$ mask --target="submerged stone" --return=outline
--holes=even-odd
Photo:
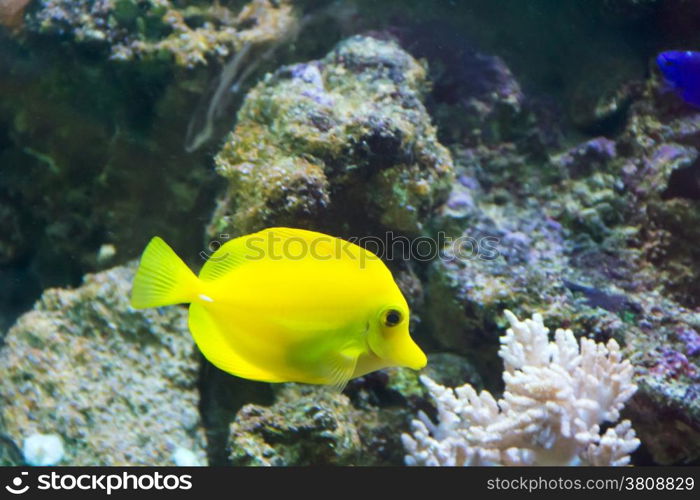
[[[197,382],[199,363],[194,344],[187,330],[186,311],[176,307],[135,311],[127,304],[134,267],[126,266],[87,276],[84,285],[76,289],[51,289],[46,291],[33,310],[22,316],[7,334],[0,355],[4,375],[0,380],[0,432],[19,446],[36,435],[51,434],[62,440],[65,453],[61,463],[65,465],[174,465],[173,455],[180,447],[190,450],[201,464],[205,463],[205,442],[198,409]]]
[[[231,182],[228,192],[220,202],[209,229],[210,235],[247,233],[268,226],[285,224],[341,228],[345,226],[364,229],[382,227],[406,233],[419,233],[427,217],[448,196],[452,174],[451,155],[438,141],[422,100],[427,85],[425,68],[393,42],[358,36],[342,42],[322,60],[279,68],[249,92],[239,112],[237,125],[216,158],[217,172]]]
[[[625,410],[643,445],[635,460],[666,464],[692,463],[700,459],[700,449],[695,445],[700,427],[697,385],[700,378],[698,292],[700,206],[696,197],[700,123],[696,110],[681,106],[672,95],[660,93],[654,79],[631,106],[628,120],[620,137],[592,139],[543,161],[526,157],[517,146],[497,162],[490,147],[456,148],[456,168],[460,179],[478,179],[460,185],[471,200],[440,214],[446,219],[458,217],[464,230],[461,249],[456,244],[445,247],[442,258],[430,265],[423,318],[425,331],[444,349],[461,353],[477,365],[487,387],[497,386],[497,375],[492,370],[499,328],[497,316],[503,308],[542,313],[554,319],[553,326],[585,331],[599,342],[614,336],[633,365],[639,390]],[[479,254],[479,243],[485,237],[493,238],[493,256]]]
[[[388,465],[386,454],[395,455],[400,446],[396,429],[407,426],[407,422],[402,425],[401,413],[376,408],[360,410],[353,406],[347,396],[336,393],[326,387],[305,386],[289,384],[280,392],[274,405],[270,407],[247,405],[240,410],[230,428],[229,440],[230,460],[233,465],[283,466],[318,465]],[[398,463],[400,456],[392,458]]]
[[[168,0],[114,0],[97,2],[90,0],[41,0],[28,16],[26,29],[44,35],[57,35],[72,38],[77,44],[103,46],[110,51],[112,59],[121,61],[139,59],[172,59],[176,65],[187,67],[209,64],[213,60],[221,61],[250,42],[264,44],[276,40],[286,32],[293,29],[298,20],[291,1],[285,0],[277,1],[261,0],[226,2],[180,2]]]

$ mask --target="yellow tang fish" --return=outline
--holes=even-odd
[[[269,382],[297,382],[332,385],[342,390],[348,380],[385,367],[400,366],[420,369],[427,364],[427,357],[409,336],[409,308],[390,271],[376,255],[350,242],[317,232],[288,228],[272,228],[234,239],[224,244],[211,256],[197,277],[162,239],[154,237],[145,249],[133,284],[131,305],[138,309],[189,302],[189,327],[197,345],[207,359],[222,370],[243,378]]]

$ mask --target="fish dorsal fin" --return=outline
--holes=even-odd
[[[271,251],[278,255],[283,255],[285,250],[294,255],[300,255],[302,244],[306,249],[313,248],[313,252],[325,258],[339,252],[335,243],[337,238],[317,232],[285,227],[273,227],[254,233],[236,238],[225,243],[209,258],[202,268],[199,277],[203,281],[213,281],[221,278],[240,266],[249,262],[260,261]]]
[[[308,230],[284,227],[274,227],[261,232],[268,240],[268,248],[274,249],[278,253],[282,254],[286,250],[291,256],[297,256],[305,252],[307,256],[313,257],[318,256],[325,260],[331,257],[340,258],[342,248],[337,244],[342,242],[339,238],[330,235]]]
[[[200,271],[199,278],[205,281],[214,281],[223,277],[238,267],[254,261],[258,261],[264,257],[264,252],[266,251],[271,229],[266,229],[261,231],[233,239],[225,243],[213,254],[208,259]]]
[[[230,241],[221,246],[215,253],[211,255],[200,271],[199,278],[204,281],[214,281],[224,276],[245,263],[249,254],[246,248],[247,235]]]
[[[303,257],[318,258],[322,261],[337,260],[357,261],[363,263],[382,262],[375,254],[351,242],[329,235],[313,231],[284,227],[273,227],[248,235],[236,238],[223,244],[205,263],[199,275],[200,279],[204,281],[213,281],[219,279],[228,274],[238,267],[252,262],[261,261],[271,252],[278,258],[288,255],[297,260]]]
[[[278,250],[287,247],[291,253],[296,255],[299,247],[295,247],[292,242],[304,243],[311,257],[317,257],[324,261],[332,259],[345,260],[353,260],[365,264],[381,263],[381,259],[373,252],[362,247],[352,241],[314,231],[283,227],[275,227],[260,232],[259,234],[265,233],[271,237],[274,235],[276,246],[272,246]]]

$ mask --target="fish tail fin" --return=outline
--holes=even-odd
[[[201,286],[198,278],[165,242],[161,237],[154,237],[145,248],[133,283],[130,303],[132,307],[140,309],[192,302],[198,297]]]

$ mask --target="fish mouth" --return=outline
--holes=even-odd
[[[405,365],[414,370],[419,370],[423,368],[427,365],[427,357],[423,351],[419,349],[420,353],[411,364]]]

